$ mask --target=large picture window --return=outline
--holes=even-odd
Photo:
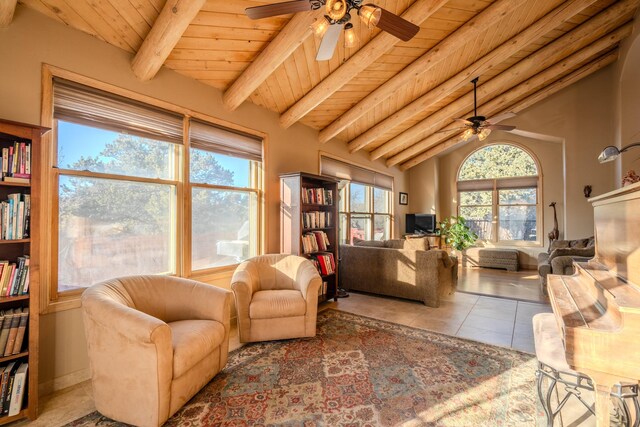
[[[57,259],[51,275],[56,284],[51,293],[52,300],[66,292],[72,292],[113,277],[137,274],[171,274],[186,276],[236,264],[260,252],[262,142],[260,138],[102,91],[61,79],[53,79],[53,125],[56,150],[51,162],[51,180],[57,189],[55,195],[57,233],[53,251]]]
[[[481,240],[492,242],[540,242],[539,229],[539,173],[537,163],[529,153],[519,147],[508,144],[498,144],[482,147],[467,157],[461,166],[458,175],[458,214],[466,219],[468,224]]]

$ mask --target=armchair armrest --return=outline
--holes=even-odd
[[[294,287],[299,290],[306,301],[313,299],[317,305],[317,297],[319,289],[322,284],[322,280],[317,270],[310,261],[305,260],[305,262],[300,263],[294,283]]]

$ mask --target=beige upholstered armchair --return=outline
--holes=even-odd
[[[130,276],[111,280],[89,287],[82,296],[82,306],[95,404],[98,411],[109,418],[138,426],[160,426],[218,373],[227,363],[230,323],[231,291],[181,278],[162,276]]]
[[[293,255],[264,255],[255,257],[240,264],[232,277],[232,287],[236,303],[239,338],[241,342],[251,342],[315,336],[316,330],[317,300],[321,279],[314,265],[307,259]]]

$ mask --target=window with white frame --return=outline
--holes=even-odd
[[[57,150],[52,160],[51,179],[56,184],[54,222],[57,226],[57,239],[52,243],[57,262],[51,275],[56,284],[51,297],[67,291],[80,290],[102,280],[132,274],[164,274],[189,275],[194,271],[232,265],[258,253],[261,216],[261,169],[262,141],[257,137],[221,127],[62,79],[53,79],[53,110],[54,138]],[[192,251],[183,251],[189,243]]]
[[[339,186],[339,231],[341,243],[352,243],[354,238],[366,240],[383,240],[392,238],[393,211],[392,207],[393,193],[393,180],[390,176],[349,164],[333,158],[321,156],[321,173],[341,180]]]
[[[512,144],[495,144],[482,147],[469,155],[461,165],[458,175],[458,214],[466,219],[467,223],[480,240],[492,242],[540,242],[539,229],[540,191],[538,166],[533,156],[523,149]]]

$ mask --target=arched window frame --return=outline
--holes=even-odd
[[[461,208],[466,206],[461,204],[461,192],[472,191],[491,191],[491,215],[492,219],[491,226],[491,239],[481,240],[491,244],[506,246],[543,246],[543,215],[542,208],[543,204],[542,181],[543,175],[541,165],[537,157],[526,147],[514,142],[503,140],[481,146],[469,153],[460,164],[456,173],[457,193],[457,213],[461,216]],[[502,145],[511,146],[523,151],[533,160],[537,169],[537,176],[529,176],[494,178],[460,181],[460,174],[465,163],[476,153],[491,146],[500,146]],[[500,210],[499,190],[515,189],[536,188],[536,240],[499,240]]]

